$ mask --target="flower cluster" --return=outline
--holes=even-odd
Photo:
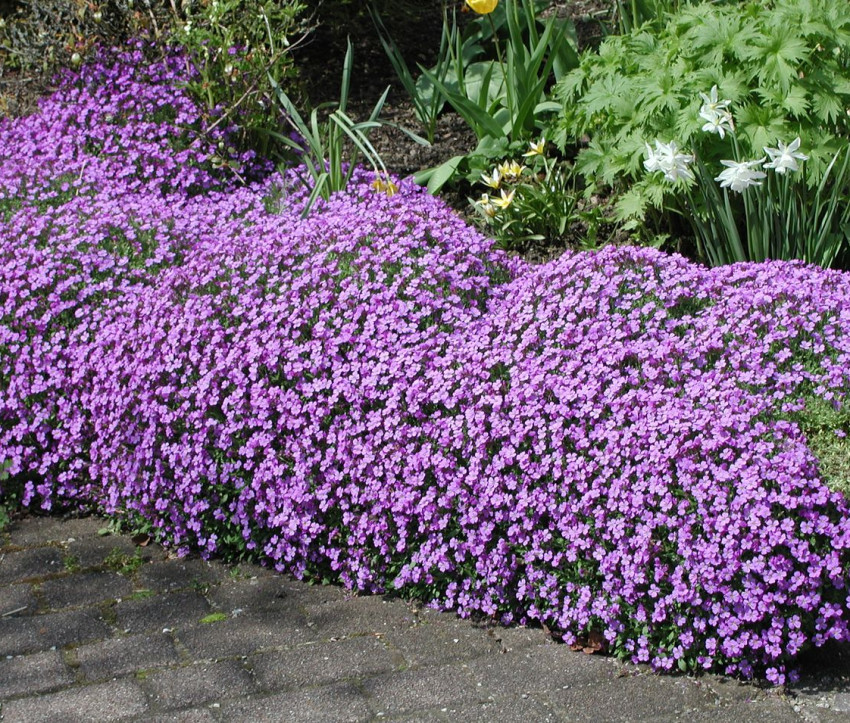
[[[814,398],[845,405],[850,389],[850,282],[845,275],[788,262],[706,269],[650,249],[609,248],[532,266],[501,253],[438,200],[405,181],[376,194],[371,174],[357,173],[349,190],[320,203],[302,220],[305,193],[292,176],[229,187],[208,162],[213,148],[196,149],[185,128],[204,129],[196,110],[179,94],[168,64],[145,71],[111,65],[70,78],[34,117],[0,125],[0,457],[26,486],[28,504],[69,503],[140,515],[180,551],[253,555],[295,575],[334,576],[351,588],[368,591],[396,588],[444,608],[548,625],[570,642],[598,632],[616,654],[663,669],[717,669],[784,682],[789,662],[807,645],[850,639],[847,578],[850,561],[850,504],[826,486],[795,417]],[[169,167],[176,143],[191,155]]]
[[[772,169],[778,174],[799,170],[798,161],[808,160],[808,156],[799,151],[801,141],[799,137],[787,145],[780,140],[777,148],[764,147],[765,156],[760,159],[747,161],[721,160],[724,169],[714,180],[718,181],[721,187],[740,193],[752,186],[759,186],[767,174],[757,168]],[[655,140],[655,150],[646,142],[646,159],[643,165],[648,172],[662,171],[666,180],[674,182],[681,178],[692,181],[695,177],[689,167],[695,160],[695,155],[680,153],[675,140],[668,143]],[[703,131],[715,133],[722,138],[734,131],[734,121],[730,110],[731,100],[718,100],[718,89],[715,84],[709,94],[699,93],[703,101],[699,114],[706,122],[702,127]]]

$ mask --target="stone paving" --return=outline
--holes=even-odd
[[[541,629],[482,626],[400,600],[376,596],[354,596],[335,586],[312,586],[252,565],[228,566],[192,558],[176,559],[157,545],[136,546],[128,535],[99,534],[107,523],[99,518],[27,517],[0,533],[0,718],[4,723],[141,721],[198,723],[212,721],[500,721],[654,721],[817,722],[850,721],[850,647],[840,646],[814,653],[803,664],[802,682],[782,692],[717,676],[658,676],[643,667],[621,664],[604,656],[579,654],[551,641]]]

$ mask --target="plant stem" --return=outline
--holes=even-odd
[[[502,73],[502,82],[506,98],[510,118],[514,119],[514,112],[512,99],[508,86],[508,79],[497,35],[495,24],[492,18],[492,14],[488,14],[487,17],[491,25],[493,40],[496,51],[497,57]]]

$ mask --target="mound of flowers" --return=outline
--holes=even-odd
[[[712,669],[784,682],[791,662],[805,646],[850,639],[850,506],[825,485],[798,419],[815,399],[841,408],[850,388],[850,285],[845,275],[791,263],[731,266],[710,271],[677,257],[635,247],[571,254],[539,267],[505,256],[437,200],[405,182],[393,197],[374,191],[369,173],[359,172],[349,189],[300,218],[306,194],[294,175],[271,176],[257,159],[227,155],[228,129],[203,116],[177,84],[179,56],[147,65],[131,53],[68,77],[36,116],[0,124],[0,463],[28,506],[80,505],[145,521],[160,538],[184,551],[258,558],[293,575],[335,579],[368,593],[395,589],[467,615],[480,613],[511,622],[542,622],[572,643],[600,636],[613,653],[663,669]]]

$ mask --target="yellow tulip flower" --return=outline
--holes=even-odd
[[[498,4],[498,0],[466,0],[467,6],[476,13],[484,15],[493,12]]]
[[[514,182],[518,180],[522,174],[525,167],[513,161],[504,162],[498,166],[498,171],[501,179],[510,182]]]
[[[545,144],[546,146],[545,138],[541,138],[540,142],[530,142],[529,151],[522,155],[525,157],[531,157],[537,155],[544,155],[545,151]]]
[[[510,192],[506,193],[505,189],[502,189],[500,197],[490,197],[490,203],[498,209],[505,209],[509,207],[514,199],[515,191],[511,190]]]
[[[481,182],[493,189],[499,189],[502,177],[498,168],[494,168],[491,174],[481,174]]]

